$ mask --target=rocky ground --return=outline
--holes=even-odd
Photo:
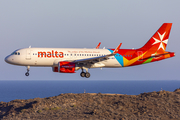
[[[37,98],[25,100],[15,100],[8,102],[0,102],[0,120],[20,120],[25,119],[32,120],[30,119],[41,120],[75,120],[79,119],[79,120],[83,119],[94,120],[98,119],[103,120],[107,119],[108,120],[112,119],[123,120],[170,120],[168,119],[176,120],[180,120],[180,89],[176,89],[174,92],[164,91],[145,93],[138,95],[130,95],[108,94],[102,94],[100,93],[96,94],[90,93],[74,94],[68,93],[70,94],[61,94],[57,96],[45,98]]]

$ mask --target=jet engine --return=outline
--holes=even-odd
[[[66,61],[63,61],[58,63],[58,67],[53,67],[53,72],[67,73],[75,73],[75,69],[76,71],[75,67],[75,63]]]

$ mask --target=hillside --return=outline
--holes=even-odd
[[[180,119],[180,89],[177,89],[173,92],[163,91],[144,93],[137,95],[131,95],[109,94],[105,94],[97,93],[99,94],[91,93],[74,94],[70,93],[66,94],[61,94],[57,96],[45,98],[37,98],[25,100],[15,100],[8,102],[0,102],[0,119],[5,120],[9,119],[16,120],[20,119],[49,120],[55,120],[60,119],[67,120],[72,119],[101,119],[133,120],[142,119],[147,120],[151,119],[158,120],[162,119],[163,120],[170,119],[175,120]]]

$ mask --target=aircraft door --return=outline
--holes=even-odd
[[[31,50],[27,50],[26,53],[26,60],[30,60],[31,58]]]

